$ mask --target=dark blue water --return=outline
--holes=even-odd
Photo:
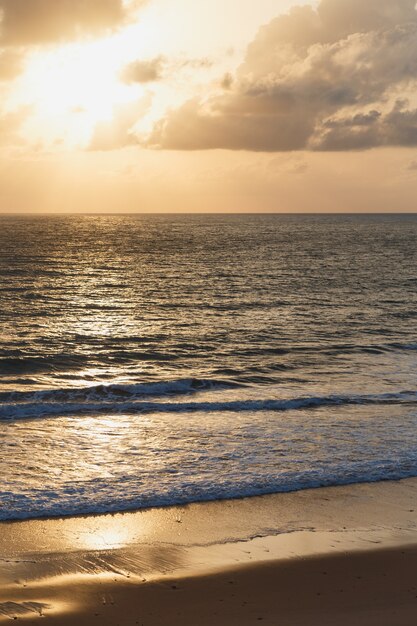
[[[212,216],[126,216],[0,217],[0,519],[113,510],[319,486],[417,475],[417,377],[417,216]]]

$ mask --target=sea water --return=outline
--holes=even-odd
[[[197,215],[80,216],[0,216],[0,520],[112,511],[293,490],[331,485],[417,476],[417,216]]]

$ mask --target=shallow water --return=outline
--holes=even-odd
[[[417,475],[417,388],[416,384],[417,338],[415,323],[417,307],[416,216],[146,216],[8,217],[0,217],[0,519],[118,510],[191,501]]]

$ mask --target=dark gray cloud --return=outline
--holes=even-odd
[[[384,115],[377,111],[371,111],[366,115],[359,114],[351,118],[332,120],[327,120],[317,135],[317,146],[312,145],[313,149],[332,151],[356,150],[387,146],[399,146],[408,147],[417,145],[417,109],[411,107],[408,101],[399,100],[394,104],[393,108]]]
[[[355,150],[388,145],[417,145],[417,117],[415,106],[404,98],[402,94],[413,94],[417,85],[417,14],[414,0],[322,0],[316,10],[308,6],[295,8],[287,15],[278,17],[262,28],[248,48],[246,58],[232,81],[227,80],[227,89],[219,89],[204,100],[196,99],[171,112],[156,124],[148,140],[148,145],[169,149],[191,150],[221,148],[259,151],[320,150]]]
[[[128,10],[121,0],[0,0],[0,11],[2,16],[0,41],[4,45],[25,45],[49,43],[58,41],[75,39],[88,35],[95,35],[115,28],[127,20]]]

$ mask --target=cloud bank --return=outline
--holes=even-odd
[[[248,48],[246,58],[234,77],[204,99],[198,98],[189,101],[157,122],[146,141],[147,145],[166,149],[187,150],[222,149],[278,152],[300,150],[333,151],[361,150],[381,146],[417,146],[417,14],[413,0],[322,0],[316,10],[309,6],[295,8],[287,15],[278,17],[262,28]]]
[[[26,45],[50,43],[71,40],[88,35],[96,35],[115,28],[123,23],[127,17],[131,4],[127,5],[121,0],[0,0],[0,45]]]

